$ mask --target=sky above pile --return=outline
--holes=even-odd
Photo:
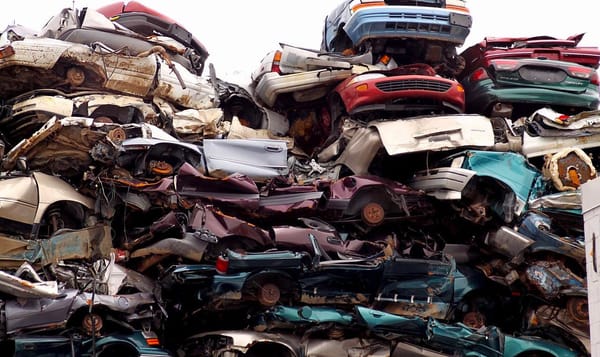
[[[214,64],[218,77],[243,84],[250,81],[250,74],[268,52],[278,48],[280,43],[315,49],[320,47],[324,18],[342,0],[310,0],[293,2],[269,0],[228,0],[191,2],[187,0],[139,0],[145,5],[163,13],[188,29],[204,44],[210,53],[209,62]],[[457,52],[487,37],[504,37],[545,35],[562,38],[581,33],[587,33],[580,45],[589,46],[600,46],[600,29],[597,25],[596,0],[574,0],[567,2],[563,0],[504,0],[500,1],[486,0],[466,1],[474,21],[471,32],[463,46]],[[0,18],[0,31],[10,24],[16,23],[36,30],[41,28],[48,19],[65,7],[96,8],[113,3],[113,1],[85,0],[67,1],[21,0],[4,3]]]

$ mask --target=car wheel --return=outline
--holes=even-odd
[[[574,320],[578,322],[585,323],[589,321],[589,317],[588,302],[587,298],[583,297],[573,297],[568,300],[566,305],[569,316]]]
[[[97,334],[99,333],[103,326],[103,320],[101,316],[95,313],[89,313],[84,316],[82,320],[81,325],[85,332],[90,335]]]
[[[364,223],[370,226],[378,226],[384,221],[385,217],[385,211],[384,207],[380,204],[375,202],[369,202],[362,207],[361,212],[361,217]]]
[[[259,285],[257,292],[257,299],[259,303],[263,306],[267,307],[271,307],[275,305],[279,300],[281,296],[281,292],[279,288],[276,284],[272,283],[265,283]]]

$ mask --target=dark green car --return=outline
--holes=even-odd
[[[577,64],[568,62],[538,58],[527,58],[525,59],[495,59],[487,61],[481,67],[467,68],[463,71],[459,79],[465,90],[466,112],[481,114],[489,116],[502,116],[514,119],[531,115],[534,111],[543,107],[550,107],[563,113],[576,113],[586,110],[597,110],[599,103],[598,75],[595,69]]]
[[[0,342],[0,355],[8,357],[105,357],[168,357],[172,355],[161,347],[156,334],[139,331],[131,331],[133,332],[113,334],[94,338],[88,337],[52,335],[23,335]]]

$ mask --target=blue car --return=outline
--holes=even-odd
[[[421,39],[446,42],[455,45],[463,44],[470,31],[472,19],[463,1],[423,0],[417,1],[395,0],[378,1],[358,0],[344,0],[326,17],[322,41],[321,50],[331,52],[341,52],[349,48],[358,47],[368,41],[379,39]]]

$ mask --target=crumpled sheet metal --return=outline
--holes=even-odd
[[[247,353],[255,344],[267,343],[279,346],[293,356],[361,356],[380,357],[391,356],[391,346],[389,342],[375,339],[352,338],[344,339],[337,338],[327,339],[314,338],[306,339],[302,339],[291,334],[260,332],[244,330],[245,331],[218,331],[203,333],[193,337],[201,341],[206,341],[208,345],[212,345],[207,341],[216,338],[220,340],[226,337],[228,342],[226,346],[222,346],[224,351],[235,353]],[[193,351],[193,344],[189,346],[181,346],[188,352]]]
[[[542,196],[530,201],[528,205],[530,209],[542,210],[547,209],[551,210],[553,209],[572,210],[581,213],[582,207],[581,190],[572,190],[548,195]]]
[[[490,119],[480,115],[469,114],[465,115],[427,116],[396,120],[379,121],[369,125],[377,128],[382,143],[389,155],[405,154],[418,151],[437,150],[449,150],[464,146],[485,148],[494,146],[494,133]],[[443,121],[444,125],[440,125]]]
[[[525,276],[529,283],[538,290],[541,295],[547,299],[554,299],[558,297],[565,291],[573,292],[580,291],[587,294],[585,287],[584,280],[573,273],[560,262],[542,261],[532,262],[525,270]]]
[[[54,116],[30,137],[21,141],[7,153],[1,167],[5,170],[14,169],[19,158],[24,157],[28,158],[28,165],[31,170],[41,168],[46,169],[51,168],[53,173],[69,173],[80,168],[85,168],[93,161],[89,153],[94,144],[105,138],[108,129],[106,124],[95,123],[92,118],[67,118],[59,119]]]
[[[21,298],[56,298],[60,295],[58,291],[58,285],[57,281],[43,281],[38,275],[31,265],[26,262],[24,262],[14,275],[4,271],[0,271],[0,291],[6,294]],[[24,273],[31,275],[34,279],[34,281],[24,279],[20,277]]]
[[[148,316],[138,313],[141,307],[152,305],[156,303],[155,295],[148,293],[137,293],[114,295],[95,294],[72,289],[61,289],[61,299],[13,299],[6,301],[5,307],[6,325],[6,333],[11,334],[41,328],[65,328],[71,316],[78,311],[89,309],[90,303],[95,308],[105,309],[123,315],[125,321],[131,321],[139,319],[147,319]]]
[[[194,233],[188,233],[182,238],[164,238],[155,243],[143,248],[138,249],[132,252],[130,256],[132,258],[144,257],[151,255],[173,255],[182,257],[197,262],[201,262],[203,256],[207,246],[208,246],[208,242],[200,238]]]
[[[162,98],[186,108],[197,109],[201,110],[217,107],[217,99],[214,87],[208,78],[194,75],[177,63],[173,63],[186,86],[183,89],[181,83],[173,71],[165,63],[161,63],[157,76],[158,82],[157,87],[152,89],[152,95]]]
[[[597,172],[590,157],[581,149],[577,148],[570,148],[566,147],[553,155],[546,155],[543,170],[544,177],[552,182],[555,188],[559,191],[571,191],[576,190],[584,183],[597,177]]]
[[[204,138],[216,137],[227,133],[222,127],[223,121],[223,111],[219,108],[209,108],[204,110],[190,109],[183,110],[173,114],[173,126],[179,137],[187,141],[200,141]]]
[[[335,162],[336,165],[342,165],[349,168],[355,175],[361,175],[368,174],[369,166],[377,153],[383,146],[382,141],[376,128],[359,128],[352,136],[343,152]]]
[[[255,129],[242,125],[240,121],[237,117],[234,117],[231,122],[227,136],[228,139],[260,139],[283,140],[286,142],[288,151],[294,149],[294,138],[287,136],[279,136],[274,134],[271,130],[265,129]]]
[[[554,326],[566,331],[577,339],[584,347],[591,354],[590,326],[588,321],[577,320],[569,313],[568,308],[561,308],[550,305],[541,305],[531,312],[534,322],[542,326]]]
[[[97,52],[88,46],[64,41],[46,38],[28,38],[21,41],[11,42],[15,55],[0,59],[0,74],[4,80],[0,88],[0,93],[6,97],[11,97],[33,89],[57,87],[61,83],[68,86],[83,86],[88,88],[105,89],[143,97],[149,95],[154,87],[158,69],[158,63],[155,56],[143,57],[126,56],[122,54]],[[70,68],[77,68],[79,78],[75,80],[52,70],[58,63]],[[22,76],[10,75],[15,71],[15,67],[25,67],[34,73],[28,76],[30,80],[25,83]]]
[[[35,266],[44,266],[64,260],[74,260],[78,259],[87,260],[92,260],[109,257],[112,250],[112,238],[110,225],[106,224],[100,224],[93,227],[76,230],[68,230],[60,231],[50,238],[43,240],[23,240],[6,236],[0,236],[0,268],[4,269],[18,267],[25,261]]]

